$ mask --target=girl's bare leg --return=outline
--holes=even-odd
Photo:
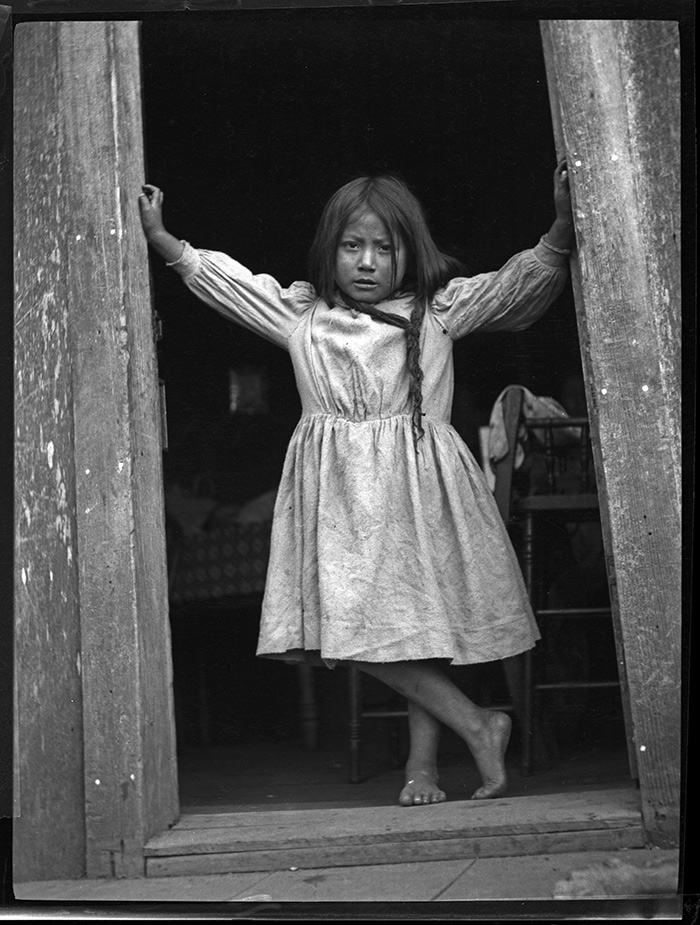
[[[511,721],[507,714],[482,709],[475,704],[443,673],[438,662],[423,660],[389,663],[355,663],[359,669],[377,678],[456,732],[466,743],[474,758],[484,783],[472,794],[472,799],[484,799],[500,796],[507,789],[507,777],[504,758],[511,731]]]
[[[440,722],[431,714],[425,711],[418,703],[408,700],[408,715],[410,742],[410,749],[406,769],[406,781],[399,797],[399,804],[406,806],[443,802],[447,795],[438,787],[438,777],[437,756],[440,732]]]

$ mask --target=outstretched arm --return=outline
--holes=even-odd
[[[155,186],[148,184],[144,184],[138,200],[142,225],[147,241],[166,262],[173,263],[181,257],[184,247],[183,243],[165,229],[162,218],[163,192]]]
[[[554,223],[535,247],[514,256],[499,271],[479,274],[470,278],[454,279],[435,295],[433,306],[441,323],[454,340],[474,331],[515,331],[525,329],[539,318],[561,292],[568,274],[567,266],[569,253],[574,241],[574,227],[566,158],[558,163],[553,175],[555,215]]]
[[[556,213],[556,217],[551,227],[544,237],[546,242],[555,248],[564,249],[570,249],[574,241],[574,234],[573,217],[566,158],[562,158],[559,162],[554,173],[554,202]]]
[[[255,274],[226,254],[204,249],[197,249],[176,238],[165,229],[162,218],[163,192],[156,186],[144,184],[138,200],[143,231],[148,242],[161,257],[179,274],[190,291],[229,320],[233,321],[287,350],[289,340],[304,314],[318,300],[310,283],[296,282],[286,289],[267,274]]]

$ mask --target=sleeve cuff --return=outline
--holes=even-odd
[[[556,268],[564,267],[568,264],[569,258],[569,253],[559,253],[544,245],[539,241],[533,249],[532,252],[539,262],[549,267]]]
[[[198,271],[200,264],[199,252],[186,241],[180,242],[184,245],[182,253],[178,260],[168,263],[167,261],[165,265],[171,268],[184,278],[192,276]]]

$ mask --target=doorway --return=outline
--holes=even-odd
[[[165,190],[166,227],[194,245],[228,253],[255,272],[268,272],[285,285],[305,276],[306,254],[317,218],[327,197],[344,181],[364,172],[393,171],[402,175],[426,206],[436,240],[475,273],[499,267],[511,254],[533,245],[552,222],[551,175],[555,158],[539,26],[536,18],[475,19],[462,4],[430,7],[240,12],[219,18],[145,21],[142,28],[144,102],[148,179]],[[297,708],[297,677],[290,667],[254,657],[259,599],[255,590],[242,601],[172,610],[181,803],[185,811],[385,802],[395,800],[405,736],[401,725],[366,723],[366,782],[360,786],[347,784],[346,679],[343,672],[315,671],[320,740],[317,752],[304,750]],[[173,272],[153,262],[155,308],[163,323],[158,362],[167,393],[168,443],[164,466],[175,543],[180,532],[238,519],[242,508],[263,507],[278,482],[286,445],[300,412],[288,355],[225,321],[190,295]],[[561,400],[564,383],[581,372],[572,296],[568,291],[541,321],[520,334],[476,335],[456,345],[454,425],[478,457],[478,435],[499,392],[512,381]],[[522,784],[522,788],[571,786],[629,776],[621,708],[608,695],[590,697],[576,730],[564,730],[561,747],[565,762]],[[461,682],[499,698],[502,684],[498,670],[483,669]],[[454,767],[456,795],[462,793],[464,754],[446,740],[446,767]],[[381,702],[387,692],[367,685],[367,696]],[[268,776],[274,767],[284,768],[285,780]],[[240,401],[242,383],[248,387],[248,407]]]

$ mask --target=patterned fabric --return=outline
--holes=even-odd
[[[171,602],[175,604],[214,600],[263,592],[265,584],[270,546],[271,523],[250,523],[204,532],[182,539],[178,548],[174,584],[171,594]]]

